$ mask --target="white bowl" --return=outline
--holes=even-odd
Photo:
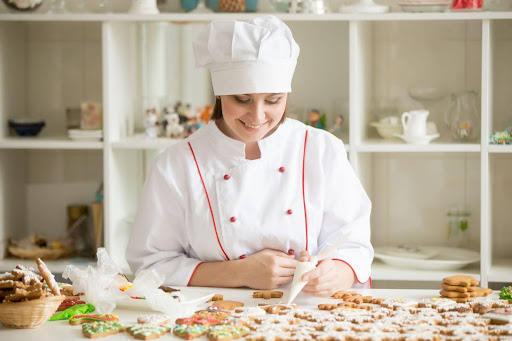
[[[395,138],[395,134],[403,134],[403,126],[400,124],[396,125],[384,124],[376,122],[373,122],[369,125],[376,128],[377,132],[382,138],[387,139]]]

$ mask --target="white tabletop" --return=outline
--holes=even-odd
[[[80,326],[73,326],[67,320],[63,321],[57,321],[47,322],[43,327],[35,329],[11,329],[0,326],[0,340],[35,340],[39,341],[72,340],[82,340],[86,339],[83,335]],[[222,294],[225,300],[232,300],[242,302],[247,306],[256,306],[260,303],[276,304],[280,301],[285,301],[287,290],[283,289],[285,296],[281,299],[272,299],[268,300],[252,298],[253,289],[236,289],[193,287],[187,287],[185,288],[180,288],[185,295],[196,296],[211,293]],[[418,300],[425,298],[439,297],[439,290],[415,290],[393,289],[366,289],[364,290],[355,290],[362,294],[382,298],[408,298]],[[113,313],[119,315],[121,323],[129,326],[135,324],[138,316],[146,314],[159,313],[145,310],[117,309]],[[339,300],[328,298],[320,298],[311,296],[301,293],[294,302],[304,308],[312,308],[322,303],[339,303]],[[126,340],[135,340],[132,336],[125,332],[106,337],[105,341]],[[169,339],[184,340],[175,336],[171,333],[169,333],[159,339]],[[495,292],[489,297],[498,299],[498,292]],[[198,306],[198,309],[204,308],[212,304],[210,303]],[[187,316],[171,316],[173,321],[177,318]],[[200,338],[198,340],[203,340],[206,338]]]

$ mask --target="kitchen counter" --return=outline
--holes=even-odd
[[[72,340],[85,340],[80,326],[72,326],[66,321],[47,322],[43,327],[36,329],[11,329],[0,326],[0,340],[35,340],[39,341]],[[206,294],[213,293],[225,295],[223,299],[244,302],[246,306],[256,306],[260,303],[264,303],[275,304],[281,301],[285,302],[287,289],[282,290],[285,294],[282,299],[272,299],[268,300],[252,298],[253,289],[229,289],[194,287],[181,288],[185,296],[190,295],[189,297],[200,297]],[[438,290],[413,290],[391,289],[367,289],[363,290],[355,290],[364,295],[369,295],[374,297],[391,298],[407,298],[417,300],[439,296]],[[341,301],[336,299],[314,297],[301,293],[294,302],[302,308],[316,308],[317,305],[323,303],[338,303]],[[113,313],[118,314],[122,323],[128,325],[134,325],[138,316],[145,314],[159,313],[145,310],[123,309],[116,309]],[[110,336],[105,339],[109,341],[122,340],[136,340],[126,332]],[[160,338],[161,340],[169,339],[184,340],[169,333]],[[495,292],[488,297],[497,299],[499,292]],[[204,308],[212,304],[211,303],[199,305],[198,309]],[[171,316],[173,322],[176,318],[184,316]],[[202,337],[197,340],[206,340],[206,337]]]

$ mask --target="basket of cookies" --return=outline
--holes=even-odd
[[[60,290],[53,276],[45,264],[40,258],[36,260],[40,274],[37,274],[33,268],[18,265],[11,271],[0,275],[0,320],[4,326],[14,328],[36,328],[41,326],[47,321],[49,317],[55,313],[65,296],[60,294]]]

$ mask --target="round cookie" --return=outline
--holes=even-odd
[[[54,295],[60,295],[60,290],[58,285],[56,281],[55,280],[54,276],[50,271],[44,262],[39,258],[37,258],[36,261],[39,270],[46,283],[51,290]]]

